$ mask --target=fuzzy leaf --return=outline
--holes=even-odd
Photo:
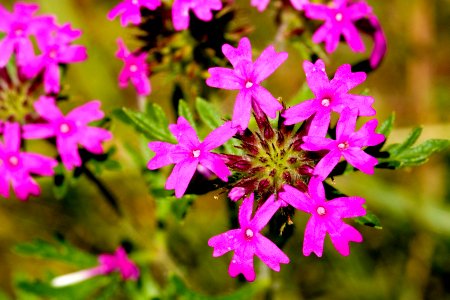
[[[378,128],[376,131],[378,133],[382,134],[387,138],[390,134],[393,128],[394,123],[395,119],[395,112],[393,112]]]
[[[193,114],[188,105],[184,100],[180,100],[178,104],[178,115],[184,117],[190,124],[194,129],[197,133],[197,128],[196,128],[194,119]]]
[[[378,217],[373,213],[369,211],[367,211],[367,213],[365,216],[354,218],[355,222],[357,222],[357,223],[378,229],[382,229],[381,223]]]
[[[388,149],[389,153],[393,156],[397,156],[410,147],[416,142],[422,132],[422,128],[421,127],[417,127],[412,130],[410,134],[404,142],[400,144],[394,144],[390,145]]]
[[[220,126],[222,123],[220,116],[220,115],[212,104],[207,101],[203,99],[198,97],[195,104],[196,105],[196,109],[201,119],[210,129],[214,129]]]

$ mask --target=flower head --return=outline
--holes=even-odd
[[[222,145],[226,142],[237,132],[231,128],[231,122],[227,122],[213,131],[205,138],[203,142],[200,142],[195,131],[185,118],[179,116],[177,124],[172,124],[168,127],[178,141],[178,145],[165,142],[149,142],[149,148],[157,154],[149,161],[148,166],[149,170],[154,170],[170,164],[176,164],[164,187],[169,190],[174,189],[176,198],[182,197],[186,190],[190,181],[197,169],[198,164],[208,169],[218,176],[221,180],[226,181],[229,175],[231,174],[220,155],[210,151]]]
[[[119,75],[119,85],[122,89],[127,86],[129,80],[133,84],[137,91],[138,95],[150,95],[151,89],[150,82],[148,78],[149,69],[146,61],[148,53],[142,53],[138,54],[130,53],[123,42],[122,39],[118,39],[117,41],[119,48],[115,56],[120,59],[124,62],[124,66]]]
[[[304,6],[305,14],[309,19],[325,20],[325,22],[313,35],[313,42],[318,43],[325,41],[326,52],[331,53],[335,51],[340,40],[342,34],[352,50],[356,52],[363,52],[365,48],[362,40],[358,33],[357,29],[354,22],[371,14],[372,10],[370,6],[363,1],[338,0],[334,0],[333,5],[329,6],[324,4],[308,4]]]
[[[209,239],[208,245],[214,248],[213,256],[218,257],[230,251],[234,250],[234,254],[231,262],[229,266],[229,272],[230,276],[235,277],[241,272],[248,281],[253,281],[256,277],[253,265],[253,256],[255,255],[261,259],[267,266],[276,271],[280,271],[280,264],[285,264],[289,263],[289,258],[271,241],[262,235],[260,232],[266,225],[279,208],[279,203],[274,201],[275,197],[273,194],[257,211],[252,219],[254,197],[252,193],[249,197],[244,199],[239,211],[239,216],[238,216],[240,228],[231,230],[213,237]]]
[[[20,127],[18,123],[13,123],[5,122],[3,132],[3,143],[0,141],[0,195],[8,199],[9,195],[9,186],[10,182],[15,193],[18,199],[25,200],[31,195],[36,196],[40,195],[40,187],[30,175],[35,174],[43,176],[52,176],[54,173],[54,168],[58,164],[55,159],[47,157],[34,153],[20,152],[20,146],[21,142]]]
[[[301,192],[292,186],[284,185],[284,192],[279,193],[279,199],[290,205],[311,215],[306,227],[303,245],[303,254],[308,257],[313,251],[318,257],[322,257],[324,240],[327,233],[329,234],[333,245],[340,254],[346,256],[350,254],[349,241],[362,242],[362,236],[356,229],[342,221],[343,218],[347,218],[363,216],[367,213],[362,204],[366,201],[360,197],[340,197],[326,202],[324,188],[322,182],[316,178],[312,178],[308,187],[308,193]]]
[[[138,280],[140,272],[138,268],[127,256],[125,250],[121,247],[119,247],[114,254],[102,254],[98,256],[99,265],[92,268],[60,276],[53,279],[51,283],[52,287],[62,287],[78,283],[93,277],[102,275],[106,275],[113,272],[119,272],[123,280]]]
[[[141,15],[140,10],[142,6],[150,10],[154,10],[161,5],[161,0],[124,0],[114,7],[108,14],[108,19],[112,20],[121,14],[120,21],[122,27],[126,27],[130,23],[137,25],[141,22]]]
[[[238,126],[243,130],[247,128],[250,118],[252,106],[260,109],[271,118],[275,118],[277,111],[281,110],[282,106],[277,99],[272,96],[272,94],[259,84],[270,75],[287,59],[288,55],[286,52],[277,53],[272,45],[265,49],[254,63],[252,61],[252,53],[250,41],[246,38],[242,38],[237,48],[227,44],[223,45],[222,50],[225,55],[235,69],[215,67],[208,70],[211,75],[206,81],[207,85],[213,87],[231,90],[239,90],[234,108],[232,120],[234,127]]]
[[[355,132],[355,128],[357,116],[357,111],[354,109],[345,108],[342,113],[336,127],[336,140],[319,136],[307,136],[303,137],[304,144],[301,145],[302,149],[309,151],[314,151],[327,150],[329,151],[320,161],[314,169],[314,175],[316,175],[323,181],[337,164],[342,156],[353,166],[365,173],[369,174],[373,174],[375,165],[377,164],[377,159],[364,152],[362,148],[368,146],[374,146],[384,141],[384,135],[375,133],[375,129],[378,123],[376,119],[370,121],[363,125],[361,129]]]
[[[54,98],[48,97],[41,97],[34,105],[36,112],[48,123],[36,124],[28,124],[23,127],[24,132],[22,137],[29,139],[56,137],[56,145],[62,161],[66,168],[70,170],[77,166],[81,166],[82,161],[78,151],[78,145],[81,145],[90,152],[97,154],[103,153],[102,141],[103,142],[112,138],[111,132],[101,128],[88,126],[90,122],[102,119],[105,115],[100,109],[101,101],[92,101],[85,104],[74,109],[65,116],[62,113],[56,105]]]
[[[319,59],[314,64],[306,60],[303,65],[305,71],[308,84],[316,98],[305,101],[286,110],[283,115],[286,119],[285,124],[290,125],[300,122],[312,117],[309,134],[315,136],[325,136],[327,132],[330,122],[330,117],[332,110],[340,114],[345,107],[356,108],[359,116],[372,116],[377,113],[371,106],[374,101],[372,97],[368,96],[348,94],[349,90],[364,82],[367,75],[363,72],[352,73],[350,65],[344,64],[338,68],[333,79],[329,80],[325,70],[325,66],[323,61]]]
[[[51,16],[33,16],[39,7],[37,4],[31,4],[20,2],[14,4],[14,11],[11,13],[2,6],[0,4],[0,32],[5,32],[6,34],[4,38],[0,41],[0,67],[4,67],[8,62],[12,54],[16,52],[18,65],[22,66],[34,59],[34,54],[33,45],[29,37],[35,34],[41,30],[48,30],[54,27],[54,18]]]
[[[172,8],[172,19],[175,30],[183,30],[189,28],[189,10],[192,10],[197,17],[199,19],[206,22],[212,20],[213,16],[212,11],[222,9],[222,4],[221,0],[174,0]]]
[[[33,77],[44,68],[44,85],[46,93],[58,93],[60,90],[60,77],[59,64],[66,64],[84,61],[87,57],[86,49],[84,46],[74,45],[70,45],[70,43],[81,35],[81,31],[72,29],[70,24],[66,24],[60,27],[57,27],[53,30],[40,31],[37,35],[37,41],[41,54],[26,65],[22,69],[28,77]]]

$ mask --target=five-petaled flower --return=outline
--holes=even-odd
[[[200,142],[195,131],[189,123],[184,117],[179,117],[177,123],[169,126],[170,130],[177,140],[179,144],[174,144],[158,141],[149,143],[149,148],[157,154],[149,161],[148,166],[149,170],[154,170],[170,164],[176,164],[171,174],[167,179],[165,187],[168,190],[174,189],[176,198],[182,197],[199,164],[208,169],[218,176],[221,180],[226,181],[231,173],[220,156],[209,151],[222,145],[230,139],[236,132],[231,126],[231,122],[227,122],[218,128],[214,130],[205,138],[203,142]]]
[[[34,35],[41,30],[47,30],[55,25],[53,16],[33,16],[39,7],[37,4],[32,4],[19,2],[14,5],[14,9],[12,13],[8,11],[2,6],[0,4],[0,32],[7,33],[0,42],[0,67],[4,67],[8,62],[14,52],[17,56],[17,64],[20,66],[24,66],[34,59],[34,51],[32,42],[29,36]]]
[[[44,68],[44,85],[46,93],[58,93],[60,90],[60,74],[59,65],[60,63],[65,64],[84,61],[87,57],[86,49],[84,46],[76,45],[70,45],[70,43],[81,35],[81,31],[72,29],[69,23],[57,28],[56,26],[54,30],[44,30],[37,33],[37,42],[38,46],[42,53],[23,67],[24,73],[29,77],[34,77]]]
[[[356,2],[347,0],[334,0],[333,5],[317,4],[308,4],[304,6],[305,14],[308,18],[312,19],[325,20],[325,22],[314,34],[312,38],[314,43],[320,43],[325,41],[325,48],[328,53],[335,52],[342,34],[352,50],[356,52],[363,52],[365,48],[364,44],[359,34],[354,22],[368,16],[372,11],[371,7],[363,1]]]
[[[309,135],[316,136],[325,136],[329,127],[332,110],[340,114],[345,107],[354,108],[358,108],[358,116],[372,116],[377,113],[371,106],[374,101],[372,97],[368,96],[348,94],[349,90],[364,82],[367,75],[363,72],[352,73],[350,65],[346,64],[339,67],[336,72],[334,78],[330,81],[325,71],[325,66],[323,61],[319,59],[314,64],[306,60],[303,65],[305,71],[308,84],[316,98],[308,100],[289,108],[282,115],[286,119],[285,124],[289,125],[301,122],[312,116],[312,120],[310,126]]]
[[[54,98],[42,96],[34,105],[36,112],[48,123],[36,124],[28,124],[23,126],[23,137],[27,139],[34,139],[56,137],[56,145],[62,161],[66,168],[70,170],[77,166],[81,166],[82,162],[78,150],[78,143],[91,152],[97,154],[103,153],[102,142],[113,138],[110,132],[102,128],[88,126],[87,124],[93,121],[99,120],[103,118],[104,114],[100,109],[101,101],[91,101],[74,109],[65,116],[64,116],[56,105]]]
[[[364,152],[362,148],[368,146],[374,146],[384,141],[384,135],[375,133],[375,129],[378,123],[376,119],[371,120],[364,124],[359,131],[355,131],[357,117],[357,113],[356,109],[344,108],[336,126],[336,140],[319,136],[306,136],[302,138],[304,142],[301,147],[305,150],[312,151],[328,150],[329,152],[319,161],[314,170],[314,175],[318,176],[323,181],[338,163],[342,156],[353,166],[365,173],[369,174],[373,174],[375,165],[378,163],[377,159]]]
[[[306,226],[303,245],[303,254],[308,257],[313,251],[318,257],[322,257],[324,240],[327,232],[329,234],[333,245],[340,254],[346,256],[350,254],[349,241],[362,242],[362,235],[353,227],[343,222],[342,219],[363,216],[367,213],[362,204],[366,201],[360,197],[340,197],[326,202],[324,188],[321,180],[315,178],[311,178],[308,188],[308,193],[304,193],[289,185],[284,185],[284,191],[279,194],[279,199],[292,206],[311,215]]]
[[[229,272],[230,276],[235,277],[241,272],[248,281],[252,281],[256,278],[253,264],[253,259],[254,255],[258,256],[265,264],[275,271],[279,271],[281,263],[285,264],[289,263],[289,258],[271,241],[262,235],[260,232],[266,225],[275,213],[280,208],[280,201],[274,202],[275,196],[271,195],[256,212],[253,218],[251,218],[253,208],[254,196],[252,193],[249,197],[244,199],[239,211],[238,219],[241,229],[234,229],[213,237],[209,239],[208,245],[214,248],[213,256],[218,257],[234,249],[234,254],[231,262],[229,266]]]
[[[138,25],[141,21],[141,14],[140,12],[141,6],[150,10],[154,10],[161,5],[161,0],[124,0],[117,5],[109,12],[107,16],[109,20],[112,20],[121,14],[120,21],[122,27],[126,27],[128,23],[133,23],[131,24]]]
[[[40,195],[40,187],[31,176],[30,173],[45,176],[52,176],[54,173],[54,168],[58,164],[56,160],[39,154],[34,153],[20,152],[20,146],[21,142],[20,127],[19,123],[12,123],[4,122],[3,138],[4,142],[0,142],[0,195],[8,199],[9,195],[9,188],[10,182],[15,193],[18,199],[25,200],[31,195],[36,196]]]
[[[115,56],[120,59],[124,62],[124,66],[120,73],[118,78],[120,87],[123,88],[127,86],[129,80],[133,84],[136,89],[137,93],[144,96],[149,95],[151,91],[151,87],[150,82],[148,78],[149,69],[146,61],[148,54],[144,52],[137,54],[131,53],[126,47],[122,39],[119,38],[117,41],[119,48]]]
[[[212,20],[213,16],[212,11],[222,9],[222,0],[174,0],[172,8],[172,20],[174,28],[179,31],[189,28],[189,10],[192,10],[198,19],[206,22]]]
[[[213,87],[231,90],[239,90],[234,108],[232,120],[234,128],[238,126],[243,130],[247,128],[250,118],[252,105],[256,106],[262,110],[265,114],[271,118],[275,118],[277,111],[281,110],[282,106],[277,99],[272,96],[272,94],[259,84],[270,75],[287,59],[288,55],[286,52],[277,53],[272,45],[267,47],[261,54],[257,60],[253,63],[251,45],[248,38],[242,38],[237,48],[227,44],[223,45],[222,50],[224,54],[233,66],[235,70],[221,67],[215,67],[208,70],[211,75],[206,81],[207,85]]]
[[[123,248],[119,247],[114,254],[102,254],[98,256],[99,265],[92,268],[60,276],[53,279],[51,283],[52,287],[62,287],[78,283],[93,277],[101,275],[106,275],[113,272],[119,272],[123,280],[137,280],[140,273],[138,267],[128,258],[127,254]]]

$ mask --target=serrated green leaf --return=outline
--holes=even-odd
[[[178,115],[183,117],[189,122],[196,132],[197,132],[197,130],[194,119],[193,114],[188,105],[184,100],[180,100],[178,106]]]
[[[378,217],[373,213],[369,211],[367,211],[366,215],[361,217],[358,217],[354,219],[357,223],[378,229],[382,229],[381,223]]]
[[[220,115],[212,104],[205,100],[199,97],[197,97],[195,104],[196,105],[196,109],[198,113],[200,118],[210,129],[214,129],[218,127],[222,124],[222,119],[221,121]]]
[[[395,120],[395,112],[393,112],[378,128],[376,131],[377,133],[382,134],[387,138],[390,134],[393,128],[393,127]]]
[[[436,139],[428,140],[417,146],[409,149],[403,152],[399,157],[402,162],[404,166],[416,166],[425,163],[433,153],[445,150],[445,149],[449,148],[450,144],[450,140]]]
[[[422,128],[420,127],[415,127],[411,132],[407,138],[403,143],[399,144],[393,144],[388,150],[392,157],[393,155],[394,157],[399,155],[404,151],[412,146],[417,140],[422,132]]]

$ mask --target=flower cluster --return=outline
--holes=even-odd
[[[0,132],[4,142],[0,142],[0,195],[8,199],[10,183],[18,199],[25,200],[30,196],[38,196],[41,188],[30,175],[52,176],[58,161],[35,153],[21,152],[22,139],[46,139],[51,142],[55,140],[60,159],[65,167],[70,170],[83,164],[79,153],[79,144],[93,154],[100,154],[104,152],[102,144],[105,140],[111,139],[111,133],[104,129],[87,126],[90,122],[102,119],[104,115],[100,108],[100,101],[93,101],[75,108],[64,116],[56,104],[61,91],[61,83],[60,66],[85,60],[87,56],[85,47],[71,44],[82,34],[80,30],[73,29],[70,24],[58,25],[54,16],[36,16],[38,5],[19,2],[14,5],[13,13],[8,11],[0,4],[0,32],[6,33],[0,41]],[[39,52],[35,52],[33,43],[34,39]],[[43,84],[43,91],[39,88]]]
[[[314,98],[287,108],[261,86],[261,82],[277,69],[287,58],[287,53],[277,53],[271,45],[265,49],[253,64],[251,46],[248,38],[243,38],[236,49],[226,44],[221,48],[234,69],[218,67],[208,69],[211,76],[205,81],[209,86],[239,91],[235,105],[232,119],[214,131],[200,143],[191,125],[182,117],[170,129],[179,143],[152,142],[148,145],[156,154],[147,166],[152,170],[174,163],[175,167],[166,183],[166,189],[175,189],[175,195],[180,198],[185,192],[198,166],[202,165],[217,175],[230,190],[228,196],[233,201],[243,200],[239,210],[239,229],[233,229],[210,239],[208,244],[214,248],[213,256],[220,256],[229,251],[235,251],[228,272],[232,276],[242,273],[248,281],[254,280],[253,255],[257,256],[273,270],[280,271],[280,264],[289,263],[289,258],[272,242],[260,233],[276,214],[284,215],[286,225],[290,223],[296,209],[312,215],[306,227],[303,245],[304,256],[313,252],[322,257],[325,234],[329,234],[335,248],[343,255],[350,255],[349,241],[362,242],[362,236],[355,228],[343,222],[344,218],[365,216],[364,199],[357,197],[342,197],[326,200],[323,182],[330,176],[342,157],[352,166],[368,174],[373,174],[377,160],[363,150],[367,147],[377,145],[384,141],[384,136],[375,132],[378,120],[370,120],[355,132],[357,118],[361,116],[374,116],[376,112],[372,106],[374,99],[369,96],[350,94],[350,90],[363,82],[367,78],[364,72],[353,72],[348,64],[338,68],[333,79],[329,79],[322,59],[313,63],[306,60],[303,65],[308,84],[314,94]],[[243,154],[213,153],[209,151],[223,144],[233,137],[241,143],[237,146]],[[252,112],[258,128],[257,132],[252,130],[249,122]],[[332,112],[341,114],[334,127],[331,121]],[[254,200],[258,200],[258,208],[252,218]],[[278,121],[276,127],[269,121],[278,115]]]

